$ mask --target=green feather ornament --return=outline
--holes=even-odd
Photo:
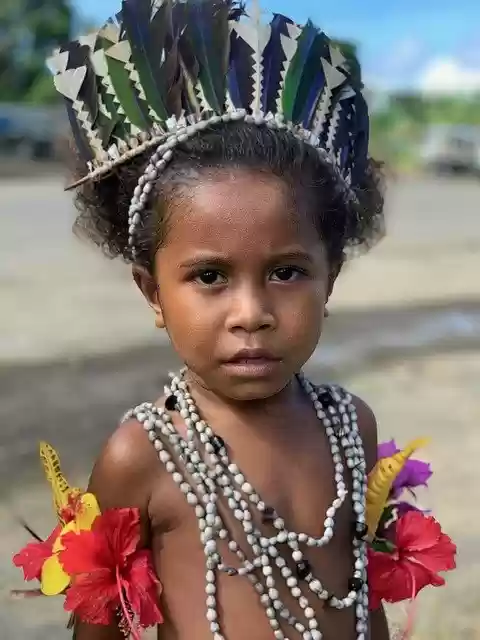
[[[270,21],[264,20],[257,1],[252,0],[248,12],[244,5],[233,0],[123,0],[121,12],[96,32],[67,45],[52,58],[55,86],[64,97],[74,137],[89,171],[83,180],[101,177],[118,164],[151,147],[157,147],[177,131],[216,115],[269,126],[286,126],[297,136],[320,148],[347,181],[353,175],[360,178],[368,156],[368,112],[361,92],[360,75],[331,44],[325,34],[310,22],[302,27],[276,13]]]

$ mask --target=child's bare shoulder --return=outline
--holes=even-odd
[[[159,463],[156,453],[142,425],[136,419],[132,418],[121,423],[107,441],[96,462],[90,479],[90,490],[97,496],[102,510],[110,508],[135,507],[140,509],[141,513],[146,517],[153,487],[163,467]]]

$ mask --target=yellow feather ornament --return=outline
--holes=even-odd
[[[405,449],[391,456],[379,460],[369,475],[368,480],[366,499],[366,522],[368,529],[369,540],[372,540],[375,536],[382,514],[387,503],[391,489],[396,478],[414,452],[428,444],[428,439],[416,439],[408,444]]]
[[[71,488],[62,472],[59,457],[56,451],[47,442],[40,442],[40,457],[45,473],[47,480],[51,486],[55,511],[60,521],[64,524],[61,515],[62,510],[68,507],[69,499],[72,495],[78,495],[82,492],[80,488]]]
[[[59,560],[58,554],[63,549],[62,538],[66,533],[91,529],[95,520],[101,513],[96,497],[92,494],[83,492],[80,488],[71,488],[62,472],[59,457],[56,451],[47,442],[40,442],[40,456],[47,480],[51,486],[54,506],[59,522],[62,527],[53,545],[52,554],[43,564],[41,576],[41,590],[44,595],[50,596],[57,595],[64,592],[71,582],[71,577],[64,570]]]

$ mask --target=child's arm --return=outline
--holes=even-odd
[[[364,447],[367,469],[367,473],[371,472],[377,461],[377,450],[378,440],[376,419],[370,407],[359,398],[354,397],[354,401],[357,411],[359,428],[362,438]],[[375,611],[370,614],[370,640],[389,640],[390,638],[387,620],[383,607]]]
[[[149,527],[148,510],[153,476],[161,466],[156,457],[155,452],[142,426],[134,420],[121,425],[109,440],[94,467],[88,490],[96,495],[102,512],[110,508],[138,507],[141,514],[142,544],[148,545],[149,535]],[[109,627],[77,623],[72,640],[121,640],[125,637],[116,624]]]

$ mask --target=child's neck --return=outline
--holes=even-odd
[[[300,410],[312,412],[312,406],[295,376],[282,391],[272,396],[264,399],[244,401],[233,400],[218,395],[206,387],[192,373],[187,373],[186,378],[190,392],[203,416],[219,436],[228,440],[230,434],[235,433],[236,439],[240,436],[247,438],[251,436],[258,436],[261,430],[262,439],[272,437],[277,438],[282,435],[285,439],[292,430],[292,421],[298,422]]]

